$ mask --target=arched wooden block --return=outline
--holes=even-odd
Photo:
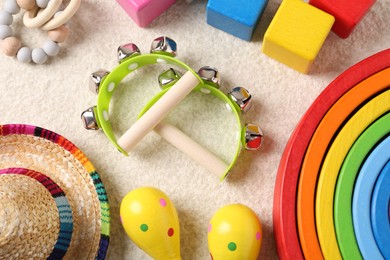
[[[366,79],[358,84],[344,95],[331,107],[322,120],[314,133],[307,150],[305,156],[300,173],[297,203],[297,216],[300,241],[305,257],[312,259],[322,258],[322,254],[316,232],[314,210],[316,185],[322,162],[327,150],[340,128],[344,123],[353,113],[356,108],[362,105],[375,95],[387,88],[389,83],[390,75],[390,67]]]
[[[390,113],[388,113],[376,121],[366,129],[354,144],[348,153],[344,161],[338,176],[335,192],[334,201],[334,220],[337,239],[340,251],[344,259],[362,259],[355,235],[352,217],[352,199],[355,183],[359,170],[365,159],[370,152],[377,144],[379,142],[390,133]]]
[[[372,123],[378,118],[390,110],[390,91],[389,89],[371,100],[356,112],[346,124],[342,128],[335,138],[326,155],[319,175],[319,179],[317,185],[315,209],[316,223],[318,237],[321,247],[325,259],[342,259],[338,245],[334,228],[333,213],[334,192],[338,175],[342,164],[348,152],[353,144],[362,132]],[[366,258],[369,259],[377,259],[375,258]]]
[[[390,221],[389,217],[388,212],[390,197],[390,161],[388,161],[386,165],[382,170],[376,182],[372,197],[371,204],[371,214],[372,226],[376,242],[382,254],[386,259],[390,259]]]
[[[390,135],[386,139],[379,143],[377,147],[370,153],[362,167],[356,180],[352,203],[352,209],[354,228],[360,251],[364,259],[385,259],[381,253],[374,238],[371,222],[371,199],[376,180],[382,169],[390,158]]]
[[[277,174],[274,193],[273,215],[274,231],[278,254],[281,259],[303,259],[303,256],[300,245],[297,230],[296,210],[295,206],[296,201],[299,173],[306,149],[317,126],[330,107],[343,95],[361,81],[378,72],[390,66],[390,48],[368,58],[350,68],[334,80],[319,96],[314,102],[302,118],[296,127],[289,140],[282,155]]]

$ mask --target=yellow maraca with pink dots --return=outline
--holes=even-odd
[[[179,222],[177,212],[171,200],[159,189],[151,187],[142,187],[129,192],[123,199],[120,208],[121,221],[124,228],[129,237],[134,241],[134,243],[154,259],[159,260],[177,260],[181,259],[180,252],[180,235]]]
[[[253,211],[248,207],[241,204],[231,204],[219,209],[213,216],[209,223],[208,230],[208,242],[210,254],[213,260],[248,260],[257,259],[260,251],[262,238],[262,231],[261,222]]]

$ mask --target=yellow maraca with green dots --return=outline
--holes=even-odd
[[[124,228],[129,237],[134,241],[134,243],[154,259],[159,260],[177,260],[181,259],[180,252],[180,235],[179,222],[177,212],[171,200],[161,190],[151,187],[142,187],[129,192],[123,199],[120,208],[121,221]]]
[[[210,221],[208,228],[208,244],[211,257],[214,260],[246,260],[257,259],[260,251],[262,238],[262,231],[261,222],[253,211],[248,207],[241,204],[231,204],[220,209],[215,213]]]

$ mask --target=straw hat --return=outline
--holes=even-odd
[[[108,248],[110,216],[106,192],[98,174],[89,160],[75,145],[60,135],[38,127],[25,125],[0,125],[0,259],[11,259],[104,259]]]

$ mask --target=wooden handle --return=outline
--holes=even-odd
[[[167,123],[161,122],[154,129],[158,134],[177,148],[189,156],[198,163],[204,167],[209,171],[214,174],[220,179],[226,172],[229,167],[229,165],[225,162],[209,151],[193,140],[177,128]]]
[[[199,84],[199,80],[192,72],[188,71],[183,75],[177,83],[173,86],[140,118],[120,137],[117,143],[124,150],[128,152],[149,132],[178,104]]]

